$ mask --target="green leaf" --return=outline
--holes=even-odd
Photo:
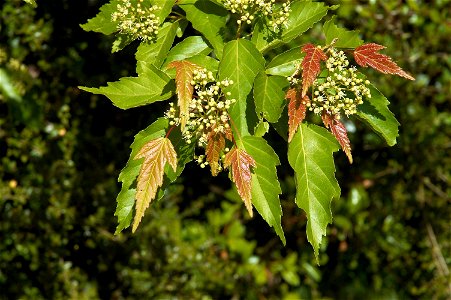
[[[339,199],[340,193],[340,188],[337,181],[334,176],[335,170],[333,158],[333,152],[339,151],[339,146],[333,135],[329,133],[326,129],[315,125],[308,125],[302,122],[297,132],[294,136],[288,148],[288,157],[289,163],[294,170],[297,185],[296,198],[297,205],[306,212],[308,220],[307,225],[307,237],[314,249],[315,255],[318,262],[319,249],[323,235],[326,235],[326,230],[327,224],[332,222],[332,217],[330,204],[333,198]]]
[[[266,73],[270,75],[291,76],[295,71],[302,61],[302,60],[305,55],[301,50],[300,47],[295,47],[274,57],[271,61],[266,68]]]
[[[259,18],[255,23],[252,34],[251,40],[255,45],[258,50],[261,50],[265,48],[269,43],[274,41],[278,39],[279,38],[280,40],[280,33],[277,33],[272,30],[264,21],[264,20]]]
[[[135,40],[130,36],[125,34],[118,34],[116,37],[116,38],[112,45],[112,53],[118,52],[123,49],[132,42]]]
[[[18,92],[11,77],[7,72],[7,71],[1,68],[0,69],[0,94],[4,95],[7,98],[20,102],[22,101],[22,98]]]
[[[390,103],[387,99],[381,92],[371,85],[370,88],[371,94],[371,98],[366,98],[363,103],[357,107],[357,116],[365,122],[370,125],[372,129],[380,135],[386,141],[389,146],[392,146],[396,144],[396,139],[398,135],[398,130],[399,124],[394,115],[389,109],[388,106]]]
[[[281,39],[277,39],[272,41],[268,43],[263,47],[259,49],[264,53],[273,48],[279,46],[284,43],[287,43],[296,38],[306,31],[323,18],[327,13],[329,7],[320,2],[302,1],[297,1],[292,3],[290,7],[291,9],[289,17],[287,21],[287,26],[282,32]]]
[[[148,64],[152,64],[158,68],[160,68],[173,44],[177,31],[180,25],[180,22],[173,23],[164,23],[160,30],[155,43],[141,43],[139,46],[135,55],[137,62],[144,62]]]
[[[141,63],[138,67],[138,77],[125,77],[116,82],[109,82],[106,87],[95,88],[79,87],[82,90],[96,94],[101,94],[106,96],[112,101],[114,105],[122,109],[126,109],[144,105],[159,101],[165,100],[169,98],[174,94],[175,88],[174,82],[163,72],[159,70],[154,66],[149,64]]]
[[[162,8],[155,12],[156,17],[159,17],[160,19],[160,23],[163,23],[168,15],[171,13],[172,9],[175,4],[176,0],[152,0],[152,4]]]
[[[249,135],[246,115],[247,101],[248,96],[251,92],[254,80],[258,73],[264,69],[265,60],[261,54],[250,41],[242,39],[234,40],[226,44],[224,48],[224,52],[219,67],[219,80],[230,79],[234,83],[224,90],[231,93],[230,99],[235,99],[238,101],[230,108],[229,112],[233,122],[232,129],[237,130],[240,136]]]
[[[334,39],[338,40],[334,43],[334,47],[339,48],[355,48],[363,44],[364,41],[360,39],[358,31],[351,31],[338,27],[334,23],[336,17],[334,16],[324,24],[323,29],[324,34],[326,38],[326,44],[329,45]]]
[[[37,4],[35,0],[24,0],[25,2],[31,5],[35,8],[37,7]]]
[[[288,88],[289,84],[288,80],[284,77],[280,76],[267,76],[262,70],[255,79],[254,86],[254,99],[257,113],[262,114],[265,119],[272,123],[277,122],[281,114],[286,103],[285,96],[286,88]]]
[[[262,120],[261,119],[255,128],[254,131],[254,136],[258,137],[262,137],[267,133],[268,133],[270,126],[268,122]]]
[[[171,49],[167,55],[167,57],[163,65],[164,69],[170,62],[184,60],[191,57],[202,54],[205,55],[209,54],[211,52],[211,48],[206,44],[201,36],[191,36],[186,38]]]
[[[243,145],[247,153],[252,156],[256,163],[252,176],[252,186],[251,190],[252,198],[252,203],[259,213],[268,224],[275,229],[276,232],[284,244],[286,243],[281,223],[282,211],[279,196],[282,193],[277,175],[276,165],[280,165],[279,159],[274,151],[262,137],[247,136],[242,139]]]
[[[124,229],[130,226],[133,216],[133,208],[135,203],[136,187],[136,181],[143,161],[134,159],[139,150],[148,142],[153,139],[164,136],[167,132],[169,127],[169,121],[165,118],[160,118],[145,129],[139,132],[135,137],[134,141],[131,146],[132,151],[129,159],[126,165],[119,175],[118,181],[123,183],[117,198],[117,206],[115,214],[118,218],[118,225],[115,234],[119,233]],[[154,201],[161,199],[164,195],[164,191],[170,183],[175,181],[179,177],[187,163],[193,159],[195,144],[188,145],[182,137],[179,128],[174,128],[168,137],[174,146],[177,153],[178,161],[177,170],[175,173],[169,165],[165,170],[165,179]]]
[[[113,22],[111,17],[112,13],[116,11],[117,4],[119,4],[119,0],[113,0],[108,3],[104,5],[100,8],[100,12],[93,18],[89,19],[87,23],[80,25],[83,30],[88,31],[92,31],[105,34],[105,35],[109,35],[117,31],[117,26],[118,22]]]
[[[179,2],[179,6],[186,12],[186,17],[191,23],[194,28],[201,33],[202,33],[212,46],[215,51],[216,56],[220,58],[222,55],[224,44],[223,33],[227,20],[228,13],[226,9],[219,5],[211,1],[205,0],[184,0]]]

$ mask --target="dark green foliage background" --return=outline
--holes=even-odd
[[[113,216],[118,185],[116,179],[129,154],[129,147],[135,134],[156,119],[166,107],[164,103],[125,111],[115,108],[107,99],[79,91],[76,85],[97,86],[134,73],[134,44],[114,55],[110,54],[111,39],[92,33],[83,32],[79,25],[97,13],[102,1],[39,1],[36,9],[19,0],[6,0],[0,7],[0,46],[7,57],[0,67],[23,95],[21,100],[0,97],[0,299],[121,299],[125,298],[244,299],[316,299],[322,297],[334,299],[445,299],[451,296],[449,269],[451,264],[450,207],[450,148],[451,144],[450,85],[450,27],[447,21],[447,1],[432,1],[428,4],[402,3],[398,1],[375,1],[365,5],[357,1],[347,1],[336,11],[339,22],[351,29],[359,29],[364,39],[388,46],[385,52],[418,79],[414,83],[392,76],[384,76],[368,70],[367,75],[391,101],[391,108],[402,125],[397,145],[390,148],[362,124],[355,122],[356,131],[350,134],[355,162],[349,166],[343,153],[337,155],[337,177],[342,189],[342,198],[334,203],[334,223],[329,229],[318,267],[305,235],[305,216],[294,205],[295,188],[292,173],[281,169],[283,217],[282,223],[287,239],[286,248],[259,216],[249,219],[240,199],[231,189],[225,174],[212,179],[207,171],[190,164],[182,176],[161,201],[154,203],[135,236],[128,231],[118,236],[112,236],[117,220]],[[283,164],[287,164],[283,143],[274,133],[270,132]],[[322,40],[318,26],[304,36],[305,42]],[[17,71],[11,64],[12,57],[26,66],[26,72]],[[0,86],[4,85],[6,78],[1,77]]]

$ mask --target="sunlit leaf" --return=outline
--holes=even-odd
[[[265,119],[273,123],[278,121],[285,105],[285,90],[289,85],[289,83],[285,77],[279,76],[268,76],[262,70],[255,79],[254,86],[254,91],[253,95],[257,113],[262,114]]]
[[[369,66],[385,74],[392,74],[400,76],[406,78],[410,80],[416,80],[411,75],[404,71],[388,56],[378,53],[379,50],[386,48],[385,46],[380,45],[373,43],[369,43],[356,48],[354,51],[354,57],[356,62],[361,66],[365,67]]]
[[[322,117],[323,123],[325,124],[326,128],[329,128],[341,146],[348,158],[350,163],[352,164],[353,160],[351,152],[351,148],[350,141],[347,135],[347,131],[343,123],[341,123],[337,117],[323,112]]]
[[[176,89],[178,96],[178,105],[180,109],[180,121],[181,129],[183,132],[188,118],[189,118],[189,106],[193,96],[194,86],[191,84],[194,74],[193,75],[194,70],[201,68],[200,67],[188,61],[172,61],[168,66],[168,68],[176,68],[176,76],[175,80],[176,84]]]
[[[299,129],[289,144],[288,153],[288,159],[291,166],[295,171],[296,184],[297,188],[296,193],[296,204],[307,213],[307,237],[314,249],[315,255],[318,261],[319,250],[322,239],[326,234],[327,225],[332,222],[331,201],[333,198],[338,199],[340,195],[340,189],[334,174],[335,170],[333,155],[339,148],[338,144],[333,135],[329,133],[326,129],[315,125],[308,125],[302,122]]]
[[[287,91],[286,97],[289,101],[288,108],[288,142],[291,141],[299,126],[305,118],[307,109],[307,103],[311,102],[307,95],[303,97],[298,89],[293,88]]]
[[[320,47],[309,43],[302,47],[302,51],[306,54],[302,62],[302,96],[306,95],[309,87],[313,84],[316,78],[320,72],[320,62],[327,60],[327,57]]]
[[[333,46],[337,48],[355,48],[363,44],[363,40],[360,39],[358,31],[352,31],[344,29],[339,27],[334,24],[336,18],[334,15],[331,19],[324,23],[323,30],[324,34],[326,38],[326,44],[329,45],[335,40]]]
[[[168,138],[160,137],[150,141],[142,147],[134,159],[144,159],[141,166],[137,181],[136,204],[136,211],[133,223],[132,231],[135,232],[146,210],[150,203],[156,196],[159,187],[161,187],[163,183],[164,169],[166,164],[170,164],[175,173],[177,168],[177,155],[171,142]]]
[[[259,213],[268,224],[273,227],[284,244],[285,244],[285,238],[281,224],[282,211],[279,196],[282,193],[277,174],[276,166],[280,164],[279,158],[274,151],[263,138],[252,136],[245,136],[242,141],[244,148],[255,161],[256,168],[254,168],[252,176],[252,185],[251,189],[252,203]]]
[[[231,167],[231,177],[237,188],[238,192],[244,203],[251,217],[253,216],[252,205],[252,196],[251,192],[252,184],[252,180],[251,167],[256,167],[256,163],[254,159],[244,150],[240,149],[234,146],[226,155],[224,161],[224,166],[227,168]]]

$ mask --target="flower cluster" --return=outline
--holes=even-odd
[[[147,2],[143,4],[144,0],[120,0],[120,2],[117,6],[117,11],[113,12],[111,17],[113,22],[118,22],[117,28],[121,33],[129,35],[133,39],[140,39],[144,41],[155,41],[157,36],[160,23],[160,19],[155,14],[156,10],[161,9],[157,6],[151,4]]]
[[[230,91],[224,94],[222,89],[234,83],[232,80],[224,80],[216,83],[213,74],[205,69],[193,70],[193,79],[191,83],[194,87],[195,92],[189,107],[189,115],[183,135],[184,139],[189,143],[196,139],[199,147],[205,147],[209,137],[208,136],[211,132],[220,133],[227,135],[230,130],[229,118],[227,110],[229,109],[231,104],[235,103],[236,99],[227,99],[227,96],[230,96]],[[180,121],[176,114],[176,110],[172,102],[170,109],[166,112],[166,116],[170,121],[170,125],[177,125]]]
[[[269,18],[270,20],[268,25],[275,29],[287,24],[288,17],[290,12],[290,3],[288,2],[282,4],[282,7],[277,7],[274,0],[224,0],[223,3],[226,9],[227,9],[233,13],[236,13],[240,15],[240,17],[237,21],[238,24],[251,24],[255,17],[255,15],[262,15]]]
[[[362,76],[357,71],[355,67],[349,67],[349,62],[343,51],[338,51],[332,47],[329,50],[330,55],[326,62],[326,67],[329,75],[325,78],[319,78],[314,82],[313,87],[314,91],[312,101],[306,105],[316,114],[320,114],[325,111],[330,114],[339,116],[340,112],[344,112],[348,116],[356,113],[358,105],[363,103],[363,97],[371,98],[371,94],[368,86],[370,82],[361,78]]]

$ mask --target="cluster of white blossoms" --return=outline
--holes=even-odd
[[[205,69],[193,70],[193,79],[190,84],[194,87],[194,94],[189,107],[189,114],[183,134],[184,139],[189,143],[193,141],[197,141],[199,147],[205,147],[208,140],[208,136],[211,132],[216,133],[222,133],[226,135],[230,132],[229,116],[227,110],[231,107],[229,106],[237,101],[234,99],[227,99],[227,96],[230,96],[230,92],[223,93],[222,89],[233,84],[233,80],[224,80],[217,83],[213,74]],[[180,119],[177,115],[173,102],[170,108],[166,113],[166,117],[170,120],[170,125],[176,125],[180,123]]]
[[[120,0],[120,2],[117,6],[117,10],[113,12],[111,17],[113,22],[118,22],[117,29],[122,33],[128,35],[133,39],[140,39],[144,41],[155,41],[156,37],[157,37],[160,23],[160,19],[155,15],[155,11],[161,9],[157,6],[151,5],[149,1],[144,2],[144,0]]]
[[[349,67],[349,62],[343,51],[338,51],[332,47],[329,50],[330,55],[326,62],[326,67],[330,74],[325,78],[317,78],[313,85],[313,97],[311,102],[306,104],[310,110],[319,115],[324,111],[330,114],[338,116],[342,111],[348,116],[356,113],[358,105],[363,103],[363,97],[371,98],[371,94],[368,86],[370,82],[361,78],[362,76],[357,71],[355,67]]]
[[[238,24],[251,24],[254,19],[256,15],[262,15],[270,19],[268,25],[275,29],[280,27],[284,24],[286,26],[290,11],[290,2],[283,3],[281,7],[277,5],[275,0],[223,0],[223,4],[225,8],[232,12],[241,15],[237,21]]]

